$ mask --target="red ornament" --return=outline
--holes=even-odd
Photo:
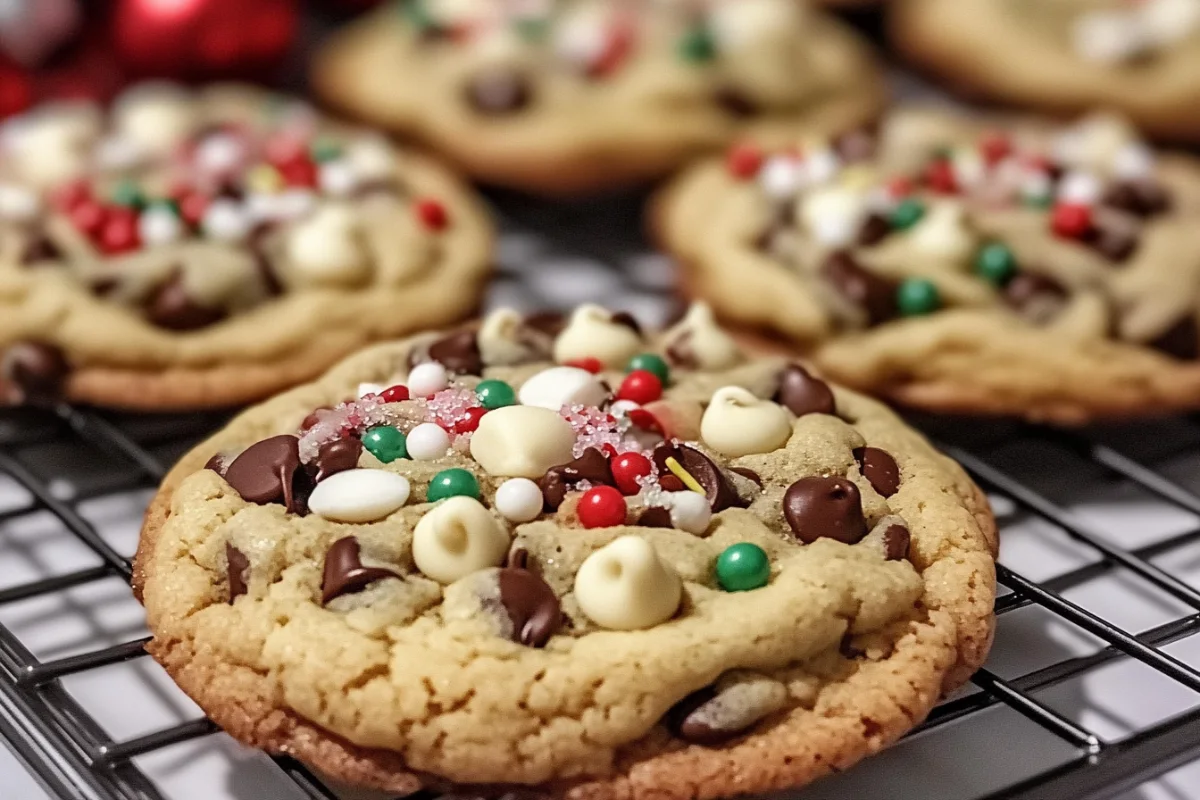
[[[1012,143],[1008,136],[999,132],[990,132],[981,137],[979,144],[979,149],[987,165],[994,165],[1012,153]]]
[[[116,0],[112,13],[113,46],[119,59],[134,72],[172,77],[253,76],[276,67],[291,47],[297,25],[298,2],[291,0]]]
[[[958,188],[952,165],[947,159],[937,159],[927,166],[925,177],[925,182],[934,191],[945,194],[952,194],[957,192]]]
[[[1054,206],[1051,215],[1051,227],[1055,234],[1063,238],[1080,239],[1084,237],[1091,228],[1091,207],[1087,205],[1074,203],[1059,203]]]
[[[592,357],[586,357],[584,358],[566,362],[565,366],[568,366],[582,369],[593,374],[597,374],[603,370],[603,364],[598,358]]]
[[[138,230],[138,221],[136,212],[129,209],[119,208],[113,208],[107,212],[106,218],[97,236],[99,246],[106,254],[117,254],[136,249],[140,244]]]
[[[635,495],[642,489],[636,479],[650,475],[653,468],[651,461],[643,455],[635,452],[628,452],[616,456],[610,463],[611,472],[618,489],[625,495]]]
[[[662,396],[663,390],[662,382],[657,375],[647,370],[634,370],[627,375],[619,387],[616,395],[618,399],[631,401],[643,405],[658,399]]]
[[[626,504],[623,496],[617,489],[610,486],[601,485],[588,489],[581,498],[577,510],[578,518],[585,528],[613,527],[624,523],[626,515]]]
[[[382,399],[386,402],[400,402],[410,399],[410,393],[407,386],[398,384],[385,389],[381,394]]]
[[[731,174],[740,179],[748,179],[757,174],[763,162],[763,153],[755,146],[748,143],[742,143],[731,146],[727,154],[726,161],[727,168]]]
[[[448,214],[445,208],[441,203],[433,199],[425,198],[417,200],[414,209],[419,220],[427,229],[438,231],[445,229],[449,222]]]
[[[455,422],[452,427],[452,431],[457,434],[463,434],[473,432],[478,428],[481,418],[487,413],[487,409],[480,407],[473,407],[466,410],[464,418]]]

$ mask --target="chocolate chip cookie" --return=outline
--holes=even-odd
[[[1192,157],[1152,151],[1118,118],[1097,115],[1068,128],[1024,120],[971,121],[946,114],[907,108],[893,112],[877,134],[862,130],[784,150],[742,144],[683,175],[661,198],[655,223],[661,238],[686,267],[688,286],[727,318],[783,336],[836,381],[910,405],[943,411],[1011,414],[1066,423],[1199,407],[1200,239],[1200,168]]]
[[[585,305],[565,320],[498,310],[474,328],[376,346],[343,362],[322,378],[251,409],[183,459],[169,476],[149,511],[134,572],[154,638],[148,649],[219,725],[249,745],[295,755],[340,781],[392,791],[525,786],[545,795],[579,798],[720,797],[795,787],[881,749],[921,720],[942,693],[960,684],[984,660],[993,630],[995,528],[984,498],[961,470],[879,404],[821,381],[785,358],[747,359],[701,309],[664,333],[648,334],[628,316]]]
[[[1200,119],[1191,111],[1200,100],[1200,2],[1193,0],[898,0],[889,4],[891,34],[895,44],[918,65],[929,70],[953,87],[974,95],[1058,113],[1077,113],[1099,108],[1118,110],[1154,137],[1189,143],[1200,142]]]
[[[195,93],[157,83],[133,88],[106,110],[83,103],[47,106],[6,122],[0,135],[0,403],[47,402],[62,398],[106,405],[155,410],[225,405],[255,399],[314,377],[337,359],[373,340],[447,323],[472,311],[488,270],[491,228],[480,205],[456,179],[423,157],[397,150],[376,134],[332,123],[298,101],[245,87],[222,86]]]
[[[879,112],[883,98],[879,72],[864,44],[841,24],[795,0],[706,0],[690,3],[617,0],[536,0],[514,4],[493,0],[474,3],[404,0],[386,5],[335,35],[316,59],[312,78],[317,91],[329,102],[371,122],[424,140],[468,173],[488,182],[539,192],[583,192],[656,177],[704,151],[720,148],[734,136],[752,131],[764,135],[796,123],[827,131],[864,121]]]

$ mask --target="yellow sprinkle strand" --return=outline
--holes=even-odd
[[[683,482],[688,489],[701,494],[706,494],[705,490],[693,476],[685,470],[679,462],[673,457],[666,457],[665,463],[669,470]]]

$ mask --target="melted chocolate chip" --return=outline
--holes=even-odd
[[[853,544],[861,540],[868,532],[862,509],[860,492],[852,482],[842,477],[817,477],[801,478],[787,488],[783,500],[784,514],[796,538],[803,543],[810,544],[820,538],[831,538],[847,544]]]
[[[245,501],[261,504],[282,503],[291,513],[306,513],[305,501],[309,488],[308,476],[301,470],[297,436],[284,434],[268,438],[256,443],[237,456],[226,470],[225,478]]]
[[[552,337],[555,337],[563,331],[567,324],[567,319],[561,312],[545,311],[528,315],[523,319],[523,324],[528,327]]]
[[[540,576],[526,569],[518,568],[504,568],[499,571],[498,580],[501,604],[507,613],[513,627],[513,640],[526,646],[538,648],[544,646],[561,625],[563,616],[559,601],[553,590]]]
[[[798,364],[789,364],[784,370],[779,379],[779,387],[775,393],[774,400],[787,408],[798,417],[813,413],[836,415],[836,406],[833,392],[827,383],[813,376],[803,367]]]
[[[642,328],[634,316],[628,312],[621,311],[613,313],[610,319],[614,323],[630,328],[635,334],[642,335]]]
[[[28,240],[20,256],[20,263],[26,265],[38,264],[42,262],[62,260],[63,254],[57,245],[43,232],[39,232]]]
[[[890,497],[895,494],[899,487],[900,481],[900,474],[898,466],[894,458],[887,452],[881,449],[872,447],[862,447],[854,450],[853,455],[858,464],[863,475],[875,490],[883,497]]]
[[[669,510],[660,506],[649,506],[638,517],[635,522],[635,526],[658,528],[670,528],[674,527]]]
[[[515,70],[502,67],[492,67],[472,76],[466,87],[466,96],[471,107],[482,114],[493,116],[508,114],[521,110],[528,106],[532,98],[532,89],[526,76]]]
[[[236,598],[247,593],[250,564],[245,554],[228,542],[226,548],[228,581],[229,585],[229,602],[231,606]]]
[[[675,365],[688,369],[695,369],[699,367],[699,363],[692,345],[693,336],[691,332],[685,330],[678,336],[668,343],[665,349],[665,355]]]
[[[748,506],[751,502],[740,497],[731,481],[725,474],[721,467],[701,451],[686,445],[677,445],[675,457],[681,465],[700,485],[705,491],[705,495],[714,513],[732,507],[743,508]]]
[[[283,286],[272,263],[263,246],[263,238],[272,230],[272,225],[268,223],[261,223],[251,231],[248,243],[253,258],[255,268],[269,296],[278,296],[283,294]]]
[[[1083,241],[1109,261],[1121,262],[1127,259],[1135,250],[1139,241],[1137,227],[1126,218],[1095,223]]]
[[[543,493],[545,507],[549,510],[556,510],[562,503],[566,495],[577,482],[585,480],[593,484],[613,485],[614,483],[608,459],[598,448],[588,447],[581,456],[567,463],[550,468],[538,481]]]
[[[859,265],[849,253],[838,251],[830,254],[821,268],[821,273],[842,296],[865,312],[871,325],[882,323],[894,317],[897,313],[895,284],[870,272]]]
[[[221,310],[204,307],[190,297],[185,286],[182,271],[176,270],[167,281],[151,292],[145,303],[145,313],[148,320],[158,327],[176,331],[186,331],[200,329],[223,319],[226,314]]]
[[[890,221],[879,213],[870,213],[861,225],[857,237],[857,244],[866,247],[874,246],[889,236],[893,231]]]
[[[217,452],[212,455],[205,464],[204,468],[215,472],[224,477],[228,467],[227,461],[223,453]]]
[[[505,566],[509,568],[527,570],[530,560],[530,555],[528,550],[524,547],[519,545],[514,542],[506,558]]]
[[[460,374],[480,375],[483,369],[483,365],[475,331],[460,331],[446,336],[430,344],[428,351],[429,358],[442,364],[450,372]]]
[[[359,592],[366,588],[370,583],[387,578],[403,578],[398,572],[386,568],[366,567],[361,562],[359,541],[351,535],[336,541],[326,554],[323,571],[322,590],[322,603],[327,605],[330,601],[344,594]]]
[[[761,489],[763,486],[763,481],[760,475],[755,471],[749,468],[743,467],[730,467],[730,471],[746,478],[750,480],[754,483]]]
[[[1195,360],[1200,358],[1200,328],[1194,315],[1189,314],[1181,319],[1157,338],[1148,343],[1149,346],[1175,358],[1183,360]]]
[[[732,116],[742,119],[753,116],[759,112],[758,104],[737,89],[729,86],[724,86],[716,89],[713,95],[713,101],[721,108]]]
[[[351,435],[328,442],[320,447],[314,463],[316,469],[314,477],[315,483],[319,483],[334,474],[356,468],[363,448],[361,440]]]
[[[739,731],[713,727],[695,712],[717,696],[715,690],[709,686],[688,695],[673,706],[668,712],[665,719],[668,730],[677,737],[686,741],[699,744],[710,745],[718,744],[734,737]]]
[[[54,403],[61,398],[70,367],[62,350],[56,346],[41,342],[25,341],[12,344],[0,359],[0,378],[16,387],[19,401],[34,404]]]
[[[1108,189],[1102,200],[1103,204],[1143,217],[1149,217],[1165,212],[1170,206],[1170,196],[1161,184],[1150,179],[1117,182]]]
[[[1068,293],[1064,286],[1051,278],[1036,273],[1020,272],[1004,287],[1004,297],[1007,303],[1021,313],[1039,322],[1044,322],[1056,314],[1066,300]]]
[[[908,553],[911,537],[909,530],[903,525],[897,523],[889,526],[884,532],[883,539],[886,560],[902,560],[906,558]]]

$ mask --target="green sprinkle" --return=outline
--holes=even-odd
[[[427,493],[427,501],[432,502],[455,496],[466,496],[477,500],[480,495],[480,488],[477,480],[471,472],[461,468],[450,468],[437,473],[433,478]]]
[[[362,438],[363,446],[382,463],[389,463],[395,460],[408,457],[405,435],[398,429],[392,426],[382,425],[368,429]]]
[[[512,386],[502,380],[488,379],[480,382],[476,387],[476,395],[483,407],[490,410],[516,404],[516,395]]]
[[[638,370],[644,370],[655,374],[665,386],[669,377],[669,367],[666,361],[659,355],[652,353],[642,353],[632,357],[626,367],[626,373]]]
[[[897,305],[901,314],[905,316],[918,316],[927,314],[937,310],[940,305],[940,296],[936,284],[927,279],[917,278],[910,278],[904,280],[897,289]]]
[[[682,37],[678,46],[679,54],[684,60],[695,63],[711,61],[716,55],[716,44],[710,31],[705,26],[696,26]]]
[[[122,180],[114,187],[110,197],[111,202],[115,204],[131,208],[141,208],[145,203],[145,199],[140,189],[137,184],[130,180]]]
[[[320,163],[331,161],[339,157],[342,153],[342,149],[338,143],[328,139],[318,139],[311,144],[310,155],[313,161]]]
[[[716,563],[716,577],[721,587],[729,592],[753,590],[766,585],[770,575],[770,563],[768,555],[761,547],[752,543],[744,542],[731,545],[721,552]]]
[[[998,286],[1006,285],[1014,276],[1017,271],[1017,262],[1012,250],[1004,244],[999,242],[986,243],[977,253],[974,266],[977,273],[990,282]]]
[[[923,218],[925,211],[925,206],[920,200],[913,198],[908,198],[898,203],[891,213],[890,222],[893,228],[901,230],[910,228]]]

